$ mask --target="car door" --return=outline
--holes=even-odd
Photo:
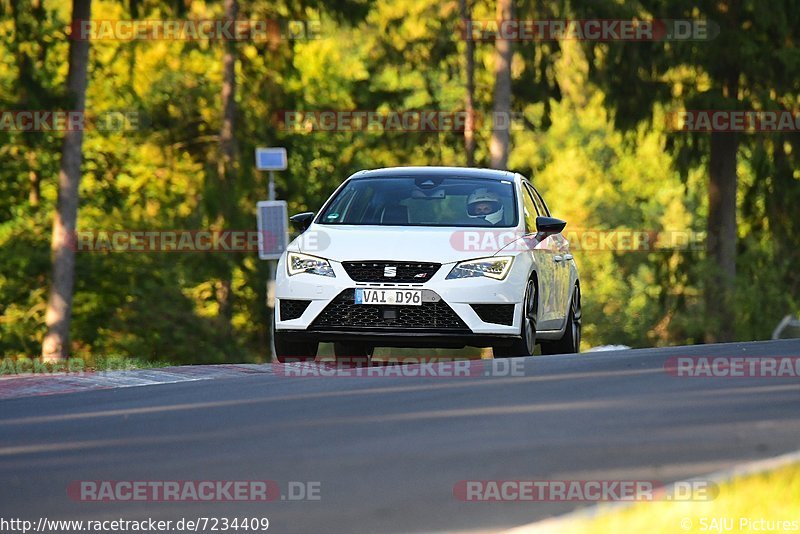
[[[558,324],[555,328],[560,328],[568,314],[569,300],[571,296],[570,277],[570,265],[572,258],[569,247],[569,241],[561,234],[551,235],[547,240],[553,252],[554,267],[555,295],[555,309],[554,314]],[[549,210],[539,192],[531,185],[525,184],[530,189],[533,199],[538,211],[545,216],[551,216]]]
[[[535,203],[533,193],[523,181],[521,190],[526,228],[526,241],[530,247],[530,253],[536,266],[539,280],[539,296],[538,321],[537,330],[548,330],[560,327],[558,309],[558,283],[556,279],[555,250],[552,237],[548,237],[538,243],[535,239],[537,233],[536,224],[536,217],[540,215]]]

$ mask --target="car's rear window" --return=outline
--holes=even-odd
[[[349,181],[328,204],[317,220],[318,224],[351,225],[417,226],[445,226],[468,227],[479,226],[512,227],[517,225],[517,213],[514,186],[511,181],[474,178],[431,176],[389,177],[355,178]]]

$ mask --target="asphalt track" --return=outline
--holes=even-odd
[[[269,532],[405,532],[500,529],[542,519],[588,505],[580,502],[463,502],[453,497],[453,487],[460,480],[655,480],[667,482],[714,472],[740,462],[769,457],[800,449],[800,380],[796,378],[678,378],[665,372],[665,361],[673,356],[800,356],[800,340],[620,351],[524,359],[524,377],[454,377],[292,378],[265,373],[214,380],[4,400],[0,404],[0,516],[36,519],[124,519],[265,516],[270,520]],[[274,480],[284,489],[290,481],[320,481],[320,500],[229,503],[165,502],[77,502],[67,497],[67,485],[78,480]]]

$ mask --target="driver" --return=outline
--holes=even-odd
[[[494,226],[503,220],[504,211],[503,206],[497,194],[485,188],[477,188],[469,196],[467,200],[467,212],[469,217],[475,219],[482,219]]]

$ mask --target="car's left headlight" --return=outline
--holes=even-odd
[[[329,277],[336,277],[329,261],[325,259],[309,255],[296,252],[289,252],[287,256],[287,270],[290,277],[302,273],[306,273]]]
[[[454,279],[476,277],[487,277],[499,280],[503,279],[507,276],[513,261],[513,256],[503,256],[499,257],[491,257],[474,259],[458,263],[447,276],[446,279]]]

